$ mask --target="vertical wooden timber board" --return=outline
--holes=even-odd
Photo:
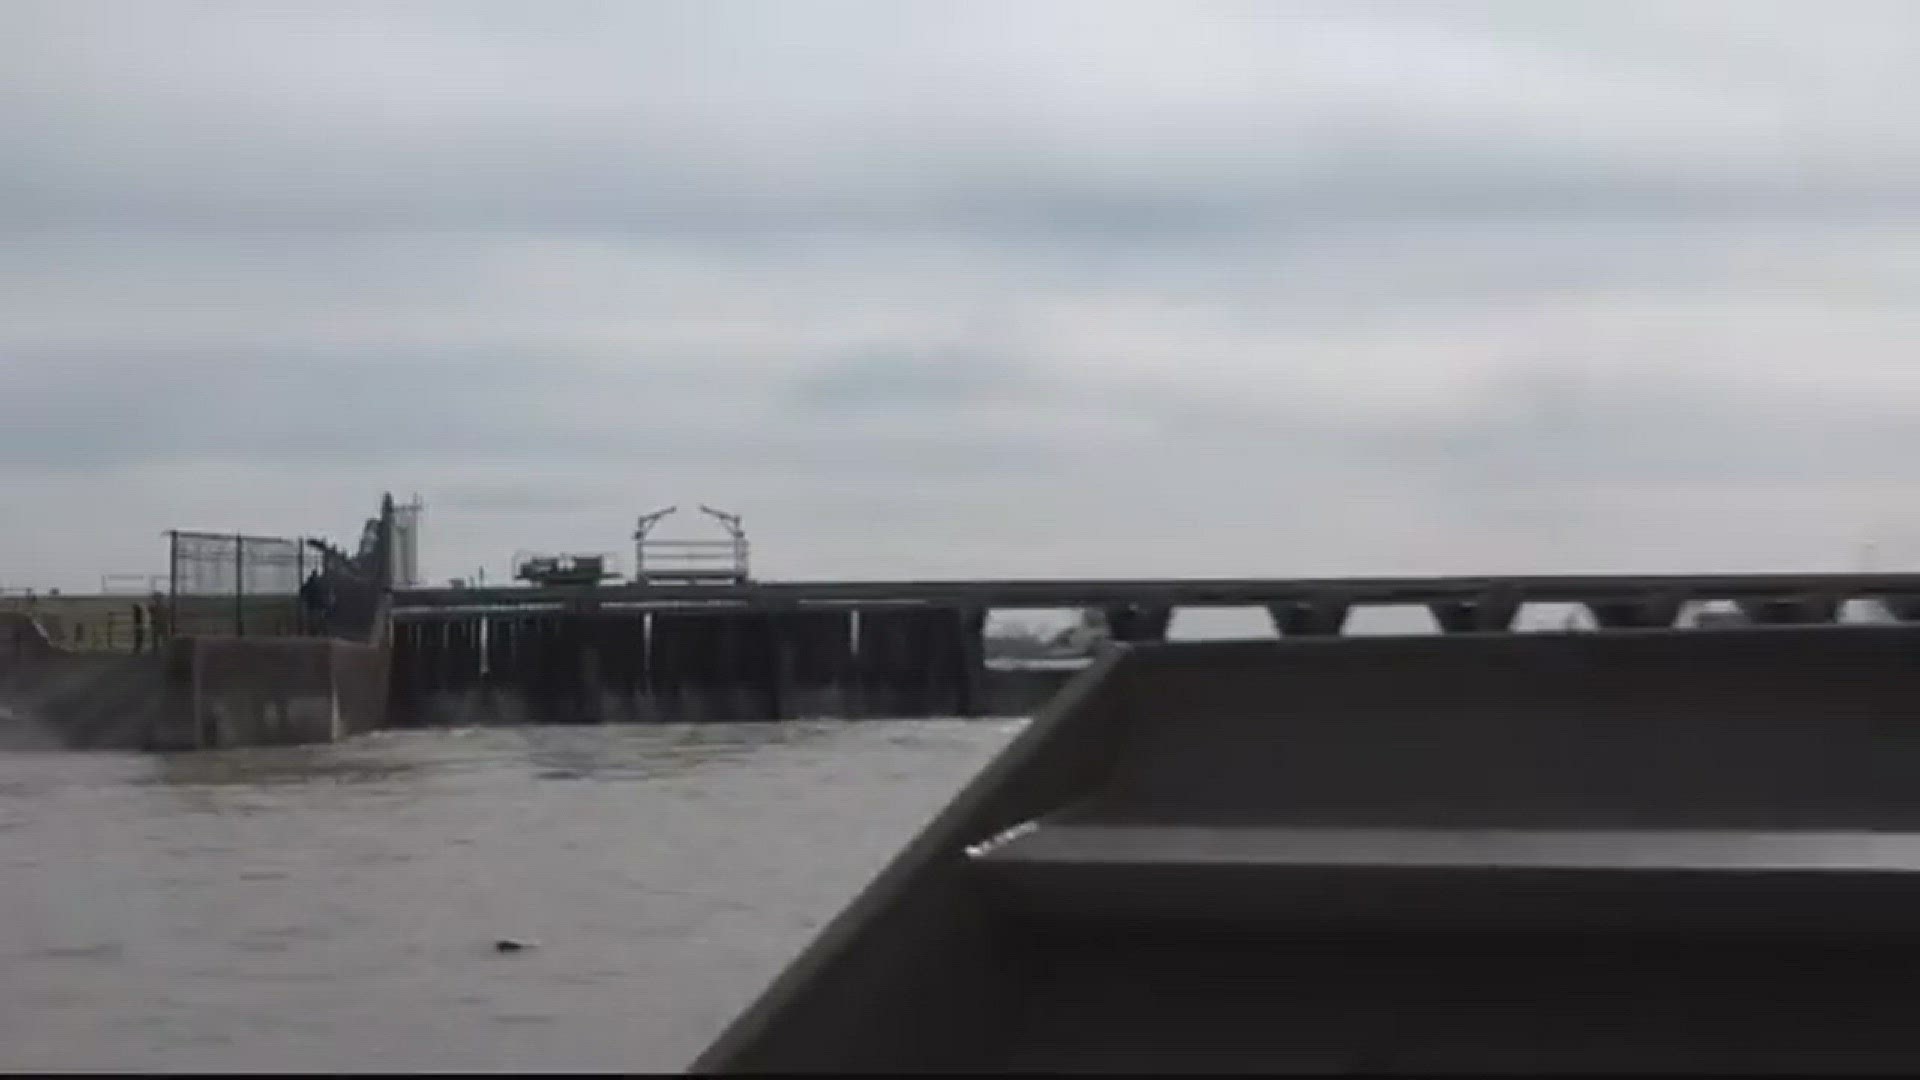
[[[512,665],[512,684],[524,693],[532,691],[537,686],[539,657],[538,619],[533,616],[519,616],[514,619]]]
[[[443,643],[440,655],[441,664],[439,678],[443,690],[457,690],[461,688],[460,674],[462,670],[465,618],[455,617],[442,620]]]
[[[731,680],[748,692],[738,696],[737,709],[743,719],[762,720],[778,719],[781,667],[777,637],[772,619],[768,614],[756,612],[741,612],[732,617],[736,648],[737,665]]]
[[[438,620],[441,637],[441,645],[438,655],[437,681],[441,690],[448,691],[459,689],[459,681],[462,620],[456,616]]]
[[[684,720],[710,720],[715,712],[712,690],[714,683],[713,672],[722,643],[712,616],[706,613],[686,613],[675,619],[679,645],[677,658],[682,668],[681,706]]]
[[[687,614],[678,612],[655,612],[650,617],[647,667],[654,704],[663,718],[671,720],[683,719],[685,711],[683,701],[689,688],[689,673],[688,652],[695,630]]]
[[[924,618],[925,640],[923,671],[926,677],[921,689],[928,715],[949,716],[961,714],[966,696],[967,654],[967,629],[965,612],[956,608],[935,608],[927,611]]]
[[[592,723],[601,721],[600,676],[594,631],[598,622],[593,615],[583,612],[569,612],[562,616],[562,665],[560,671],[564,684],[563,697],[567,704],[567,723]]]
[[[901,693],[898,656],[903,651],[904,621],[899,609],[867,608],[860,611],[860,631],[856,661],[861,689],[858,713],[864,717],[879,717],[899,714]]]
[[[720,684],[719,696],[723,703],[723,715],[728,719],[766,719],[770,717],[771,704],[767,699],[772,672],[771,651],[765,648],[767,641],[767,622],[760,614],[751,612],[730,612],[721,623],[728,647],[725,653],[725,666],[716,674]]]
[[[398,623],[394,629],[394,681],[399,699],[407,701],[410,708],[422,685],[421,647],[423,623],[415,621]]]
[[[527,621],[530,675],[527,684],[529,718],[541,722],[553,722],[562,718],[565,712],[557,703],[560,686],[558,668],[560,663],[553,617],[546,615],[535,615]]]
[[[485,663],[483,626],[486,617],[476,615],[463,620],[465,625],[465,656],[463,660],[463,683],[468,690],[477,690],[482,687]]]
[[[496,690],[503,689],[512,685],[513,669],[513,635],[517,620],[510,617],[490,616],[488,620],[487,637],[487,664],[486,685]]]
[[[853,679],[852,613],[843,610],[801,611],[782,612],[778,617],[782,668],[785,681],[782,687],[781,711],[784,717],[819,714],[835,692],[845,690]]]
[[[674,688],[677,671],[668,652],[672,631],[671,618],[667,613],[654,612],[647,615],[646,653],[646,686],[649,705],[654,715],[664,719],[675,719],[674,711],[669,707],[669,699]]]
[[[420,623],[421,636],[419,640],[423,689],[433,693],[444,688],[445,621],[435,619]]]
[[[984,635],[987,613],[984,609],[965,609],[957,612],[961,635],[959,688],[959,714],[970,718],[984,713],[985,672]]]
[[[477,631],[478,621],[476,617],[464,616],[452,622],[453,640],[451,677],[452,689],[464,691],[472,689],[478,682],[479,666],[478,636]]]
[[[875,608],[862,610],[856,664],[864,694],[863,714],[882,717],[948,715],[960,710],[967,694],[964,688],[970,672],[969,643],[973,623],[967,612],[957,608],[937,606],[904,606],[896,608]]]
[[[742,638],[736,613],[728,612],[705,616],[701,625],[707,648],[702,651],[700,671],[701,695],[703,699],[702,716],[707,719],[739,719],[739,680],[742,674],[743,658],[746,643]]]
[[[601,654],[603,675],[607,688],[629,698],[644,687],[645,644],[645,616],[634,614],[601,615]]]
[[[418,654],[417,641],[419,623],[401,622],[393,627],[389,682],[389,715],[400,723],[411,723],[416,717],[416,694],[418,681],[415,669]]]
[[[635,673],[633,708],[637,710],[637,716],[650,718],[659,715],[651,703],[653,683],[653,674],[651,668],[651,649],[652,615],[644,612],[635,612],[630,648],[634,650],[633,666]]]
[[[557,722],[569,722],[572,718],[572,696],[578,685],[578,651],[574,625],[578,620],[562,614],[554,614],[545,618],[546,652],[547,656],[546,675]]]

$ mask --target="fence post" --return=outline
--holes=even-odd
[[[235,540],[235,562],[236,580],[234,589],[235,593],[235,636],[245,636],[245,589],[244,585],[245,573],[245,536],[236,533]]]
[[[169,592],[167,610],[167,635],[170,640],[177,636],[178,603],[179,589],[179,530],[169,530]]]
[[[304,555],[307,545],[304,537],[295,537],[296,563],[296,573],[294,577],[294,634],[304,636],[312,633],[311,619],[304,597],[306,574],[304,562]]]

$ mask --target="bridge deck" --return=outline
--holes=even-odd
[[[1470,601],[1492,595],[1528,602],[1575,602],[1637,601],[1666,595],[1699,599],[1758,600],[1799,597],[1863,598],[1920,596],[1920,574],[1789,574],[1468,576],[1392,578],[1056,579],[754,582],[739,584],[657,585],[626,583],[584,588],[509,587],[408,589],[396,594],[396,613],[415,614],[449,608],[520,607],[563,608],[581,603],[655,605],[726,602],[768,605],[819,603],[926,602],[998,608],[1048,608],[1124,604],[1174,606],[1242,606],[1335,600],[1372,605]]]

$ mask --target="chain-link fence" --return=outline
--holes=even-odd
[[[287,635],[308,632],[312,619],[302,603],[301,589],[310,572],[321,567],[320,557],[305,540],[198,532],[170,531],[168,632],[175,634]]]

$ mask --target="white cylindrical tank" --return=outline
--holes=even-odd
[[[415,587],[423,584],[419,566],[419,541],[425,502],[416,494],[412,500],[395,508],[394,531],[394,582],[397,587]]]

